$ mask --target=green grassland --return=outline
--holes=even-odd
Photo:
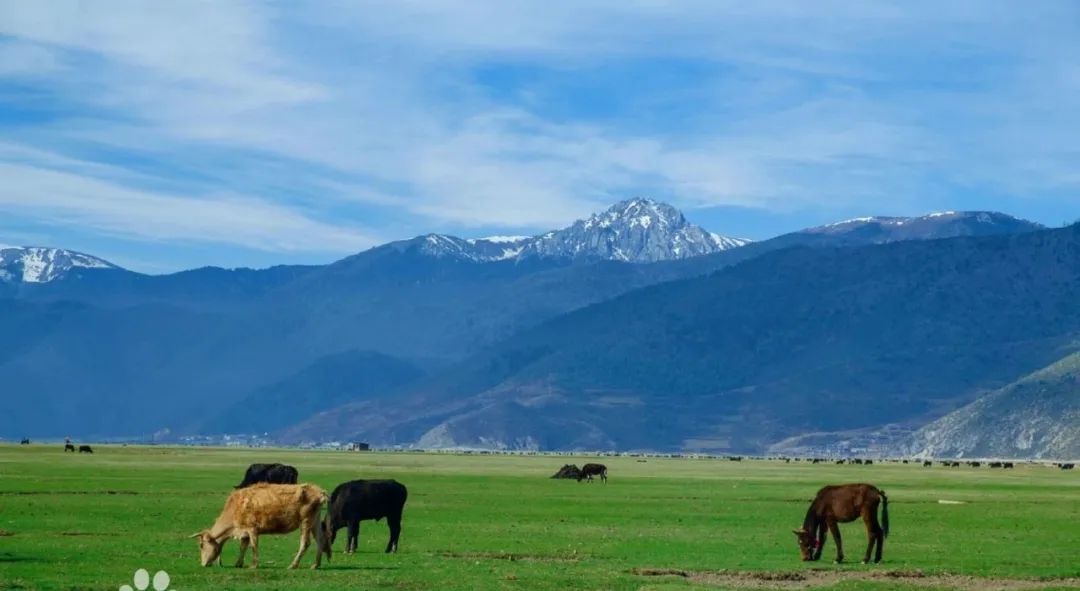
[[[868,466],[695,459],[602,458],[612,477],[607,485],[548,479],[564,462],[583,463],[593,458],[98,446],[94,455],[64,454],[58,446],[2,446],[0,451],[0,589],[116,589],[131,582],[135,569],[168,570],[174,590],[275,589],[714,589],[706,579],[682,576],[643,576],[633,570],[805,572],[808,568],[840,572],[837,589],[925,588],[927,580],[864,580],[869,571],[920,571],[926,575],[952,574],[992,580],[1037,579],[1048,588],[1075,588],[1080,572],[1080,473],[1024,464],[1011,471],[890,464]],[[385,523],[363,522],[360,553],[346,557],[342,533],[333,560],[321,570],[285,570],[298,544],[298,534],[263,537],[259,570],[198,566],[196,544],[186,536],[210,525],[249,462],[281,461],[298,467],[302,480],[328,489],[354,478],[396,478],[409,488],[399,554],[383,555],[388,532]],[[800,563],[791,529],[800,525],[810,497],[825,483],[870,482],[888,491],[892,526],[882,565],[859,565],[865,541],[861,524],[842,525],[849,564],[834,565],[831,539],[821,563]],[[237,544],[230,543],[223,554],[227,565],[236,557]],[[301,565],[310,566],[315,553],[311,549]],[[965,504],[940,504],[942,498]]]

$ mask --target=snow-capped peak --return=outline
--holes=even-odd
[[[516,260],[528,258],[605,259],[632,262],[649,262],[687,258],[746,245],[750,240],[734,238],[706,231],[688,222],[680,211],[668,204],[644,198],[636,198],[623,201],[560,230],[553,230],[533,237],[496,235],[482,238],[464,239],[438,234],[429,234],[405,243],[419,243],[419,251],[429,256],[446,257],[477,262]]]
[[[606,210],[574,223],[570,227],[544,234],[526,244],[521,256],[610,259],[631,262],[650,262],[686,258],[720,251],[746,244],[747,240],[732,238],[708,232],[688,222],[680,211],[668,204],[645,198],[636,198],[617,203]]]
[[[882,216],[858,217],[804,230],[805,233],[828,234],[838,236],[859,236],[861,242],[891,242],[901,240],[913,240],[1021,232],[1041,229],[1042,225],[997,212],[979,211],[939,211],[915,217],[896,217]]]
[[[0,246],[0,280],[11,281],[15,280],[27,283],[46,283],[62,277],[72,270],[77,268],[92,269],[118,269],[119,267],[102,259],[82,253],[57,248]]]

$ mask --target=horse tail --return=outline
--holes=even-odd
[[[884,491],[878,490],[882,500],[882,526],[883,536],[887,537],[889,533],[888,499]]]

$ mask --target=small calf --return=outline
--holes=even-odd
[[[246,551],[250,543],[253,557],[252,568],[258,568],[258,536],[262,534],[287,534],[300,528],[301,534],[300,547],[289,568],[296,568],[314,536],[317,544],[316,558],[312,568],[320,567],[323,551],[331,558],[331,549],[324,538],[319,522],[319,513],[328,500],[325,490],[310,484],[273,484],[259,483],[246,488],[235,490],[227,499],[224,507],[212,527],[190,536],[199,540],[200,554],[200,563],[205,567],[220,559],[223,546],[231,537],[240,540],[240,554],[235,564],[237,568],[242,567]]]
[[[330,498],[328,512],[323,522],[324,534],[328,546],[332,545],[336,538],[336,532],[343,527],[347,527],[346,553],[354,553],[358,547],[359,529],[360,521],[387,519],[390,535],[385,552],[397,552],[404,505],[407,499],[407,488],[395,480],[354,480],[342,484],[335,488]]]

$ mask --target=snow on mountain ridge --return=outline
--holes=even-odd
[[[78,252],[55,248],[41,247],[22,247],[2,246],[0,250],[0,280],[7,281],[19,280],[25,283],[46,283],[62,277],[73,269],[79,268],[90,269],[118,269],[119,267],[102,259]]]

